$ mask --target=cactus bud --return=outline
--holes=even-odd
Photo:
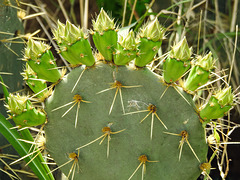
[[[117,46],[115,55],[114,56],[114,63],[118,65],[125,65],[136,57],[136,53],[137,45],[135,38],[135,35],[133,31],[131,31],[124,37],[125,36],[120,36],[119,42]]]
[[[94,20],[92,20],[93,27],[94,31],[101,32],[108,31],[106,30],[111,30],[115,29],[114,19],[111,19],[103,9],[102,7],[99,14],[97,17],[96,21]]]
[[[233,103],[233,95],[231,91],[231,86],[229,86],[229,87],[219,91],[219,92],[215,95],[214,96],[218,101],[221,106],[232,105]]]
[[[128,50],[136,50],[137,44],[135,38],[134,32],[132,30],[125,36],[127,37],[120,36],[119,44],[125,49]]]
[[[185,36],[180,42],[173,46],[171,52],[170,50],[170,54],[169,54],[171,58],[173,58],[177,60],[185,61],[189,60],[192,54],[192,48],[189,48],[186,38]]]
[[[221,90],[210,98],[209,101],[200,112],[200,117],[204,120],[215,119],[223,117],[225,113],[229,111],[232,108],[233,104],[233,96],[231,92],[231,87],[229,86],[230,87],[223,89],[225,90]]]
[[[25,58],[28,59],[35,60],[40,59],[38,58],[42,56],[42,53],[43,55],[46,51],[46,50],[50,49],[50,46],[44,43],[39,41],[35,41],[31,39],[29,39],[29,41],[27,43],[27,47],[25,49]]]
[[[64,45],[70,45],[74,43],[80,39],[86,37],[86,34],[84,34],[82,29],[79,28],[81,27],[77,27],[73,24],[72,24],[67,20],[65,25],[59,21],[58,22],[58,28],[52,31],[54,35],[56,40],[57,40],[58,44]]]
[[[8,100],[8,104],[4,106],[6,106],[9,110],[8,112],[10,112],[12,116],[11,116],[16,125],[20,126],[21,127],[31,126],[35,126],[43,124],[46,120],[46,116],[44,113],[37,110],[33,107],[31,102],[30,102],[26,96],[20,96],[18,93],[16,96],[12,94],[9,94]]]
[[[161,26],[156,18],[155,20],[146,24],[144,28],[141,29],[139,35],[140,39],[139,40],[140,44],[138,48],[139,48],[139,52],[138,50],[137,55],[135,62],[135,65],[138,67],[143,67],[147,65],[149,63],[154,60],[154,57],[157,53],[162,44],[162,40],[164,37],[164,28]]]
[[[196,65],[197,65],[204,69],[204,70],[208,71],[214,68],[214,62],[215,62],[212,56],[212,54],[210,51],[208,54],[203,57],[202,56],[198,56],[197,59]]]
[[[190,59],[192,52],[192,48],[189,48],[185,37],[180,41],[180,42],[173,46],[171,51],[169,52],[169,56],[165,61],[163,65],[163,74],[164,80],[168,83],[172,83],[176,81],[183,76],[186,71],[190,68]]]
[[[37,96],[38,98],[42,98],[43,96],[43,98],[48,94],[47,85],[45,81],[38,79],[37,75],[36,74],[30,67],[27,63],[26,66],[26,67],[23,73],[20,74],[24,77],[24,81],[25,80],[27,84],[34,93],[38,94]]]
[[[15,114],[18,115],[22,113],[26,108],[26,102],[28,98],[25,96],[20,96],[18,93],[17,95],[9,94],[8,100],[8,104],[6,105],[5,105],[11,114]]]
[[[92,20],[94,33],[93,31],[92,35],[93,39],[95,45],[98,50],[107,61],[112,61],[113,59],[113,53],[117,45],[117,33],[115,29],[115,27],[114,20],[109,17],[106,12],[102,9],[101,9],[100,13],[97,18],[96,21]]]
[[[56,68],[57,67],[52,53],[49,49],[50,49],[50,46],[42,42],[35,41],[31,39],[29,39],[28,43],[27,41],[27,46],[25,49],[25,61],[26,59],[28,64],[32,69],[36,74],[37,74],[38,78],[46,80],[50,82],[56,82],[61,78],[61,74],[60,73]]]
[[[57,29],[52,31],[58,44],[60,48],[60,53],[70,64],[75,65],[84,64],[87,66],[92,66],[95,62],[94,58],[92,54],[91,47],[87,39],[87,34],[84,34],[83,30],[68,21],[66,21],[66,25],[62,24],[59,20],[58,23],[58,27]]]
[[[197,57],[197,61],[193,67],[192,68],[187,79],[184,84],[184,88],[187,90],[194,91],[198,88],[206,83],[207,83],[210,78],[210,74],[211,70],[214,66],[214,62],[215,62],[212,56],[212,54],[210,51],[208,54],[204,56],[205,57],[199,56]]]
[[[140,37],[142,38],[144,37],[148,39],[149,40],[155,41],[159,41],[163,39],[164,37],[164,29],[159,23],[157,19],[156,17],[156,19],[148,24],[142,29],[141,29],[140,33]]]

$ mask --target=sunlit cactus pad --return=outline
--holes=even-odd
[[[113,180],[142,179],[142,168],[147,167],[144,176],[144,180],[166,180],[170,179],[189,180],[197,179],[201,172],[198,166],[206,160],[207,152],[207,145],[205,141],[204,132],[194,105],[190,96],[176,87],[169,86],[164,95],[160,98],[167,87],[162,81],[161,77],[153,73],[147,68],[135,69],[128,66],[122,66],[118,67],[109,63],[106,64],[99,62],[93,67],[87,68],[83,73],[84,67],[80,67],[76,68],[66,75],[56,87],[51,97],[46,100],[46,111],[48,115],[48,122],[45,127],[46,137],[46,146],[51,155],[59,166],[71,160],[71,153],[75,153],[80,156],[61,168],[65,175],[69,174],[70,169],[75,170],[74,179],[94,180]],[[184,129],[188,134],[187,140],[183,141],[182,136],[173,135],[168,133],[180,134]],[[82,77],[73,92],[71,92],[79,76],[83,71]],[[179,144],[184,142],[180,159],[179,157],[180,151]],[[153,128],[151,128],[152,118],[154,117]],[[106,137],[100,146],[99,144],[104,137]],[[144,159],[142,155],[146,155],[148,160]],[[75,105],[69,112],[68,110],[75,104]],[[81,147],[91,142],[88,146]],[[132,173],[139,167],[135,174]],[[101,130],[105,127],[105,133]],[[187,142],[192,146],[191,150]],[[135,112],[145,110],[145,112]],[[78,119],[76,124],[76,114]],[[108,140],[109,142],[109,152],[108,149]],[[113,100],[116,95],[114,104]],[[108,139],[110,134],[111,140]],[[148,114],[148,118],[144,119]],[[181,92],[182,96],[178,93]]]

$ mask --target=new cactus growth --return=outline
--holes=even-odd
[[[125,65],[132,60],[134,60],[136,56],[137,45],[134,33],[135,32],[131,31],[124,37],[120,36],[119,41],[117,45],[116,49],[114,53],[114,63],[117,65]]]
[[[165,61],[163,65],[163,74],[164,80],[168,83],[172,83],[176,81],[183,76],[190,67],[190,63],[192,52],[192,48],[189,48],[187,42],[186,37],[184,37],[180,42],[173,46],[170,52],[169,51],[169,56]]]
[[[11,114],[10,117],[15,123],[18,127],[24,127],[35,126],[40,125],[45,123],[46,119],[46,115],[42,112],[39,110],[35,109],[31,102],[28,99],[28,97],[22,96],[21,97],[18,93],[16,96],[12,94],[10,94],[8,98],[8,104],[6,104],[8,111]]]
[[[208,82],[210,78],[210,73],[211,71],[214,67],[214,60],[210,51],[208,54],[203,57],[202,56],[198,56],[195,64],[192,68],[185,83],[184,84],[184,88],[187,90],[194,91],[201,86]]]
[[[113,22],[102,8],[96,20],[93,20],[93,30],[92,34],[95,45],[99,52],[104,56],[105,60],[100,60],[93,56],[88,42],[81,30],[67,21],[66,26],[58,21],[58,29],[53,30],[61,53],[72,66],[82,63],[88,66],[87,71],[84,66],[76,67],[68,74],[61,78],[57,70],[55,79],[47,79],[51,82],[58,81],[52,94],[45,102],[48,122],[45,126],[46,145],[51,155],[64,173],[69,177],[72,172],[73,179],[94,179],[98,180],[123,179],[144,179],[149,180],[170,179],[189,180],[196,179],[204,169],[199,167],[206,159],[208,147],[205,141],[204,129],[200,121],[200,117],[207,120],[222,117],[232,106],[231,88],[225,89],[215,94],[200,112],[195,105],[190,95],[176,84],[172,87],[165,83],[173,83],[183,76],[190,67],[190,63],[192,51],[189,47],[185,38],[173,47],[163,66],[163,77],[154,73],[145,66],[151,62],[159,49],[164,36],[163,29],[156,19],[143,27],[137,40],[132,30],[126,37],[120,37],[118,42],[117,31]],[[47,46],[30,40],[24,56],[31,58],[35,61],[51,50]],[[200,63],[195,64],[208,72],[212,67],[212,63]],[[206,80],[199,80],[197,85],[193,83],[194,88],[185,88],[193,91],[199,87],[199,83],[204,84]],[[33,68],[39,78],[44,76],[45,71],[38,71]],[[31,47],[40,46],[39,53],[33,53]],[[75,172],[77,165],[78,163],[82,171]],[[179,139],[170,135],[176,135],[181,137],[179,145]],[[142,174],[137,171],[142,165]],[[53,68],[41,67],[48,71]],[[186,142],[189,148],[182,146]],[[187,80],[188,84],[192,84],[191,80]],[[84,42],[89,45],[79,45]],[[84,74],[79,82],[79,76]],[[129,63],[132,59],[134,63]],[[82,52],[84,56],[80,57]],[[175,132],[180,134],[169,133]]]
[[[50,46],[42,42],[40,42],[30,39],[27,44],[27,46],[25,49],[25,53],[24,60],[28,62],[27,63],[33,70],[37,75],[39,79],[43,79],[50,82],[56,82],[60,79],[61,75],[59,71],[56,69],[56,65],[54,57],[51,51],[50,50]]]
[[[152,61],[153,61],[154,56],[156,55],[162,43],[162,39],[164,38],[164,29],[159,23],[157,19],[153,20],[155,21],[150,22],[143,27],[140,31],[139,36],[139,45],[136,59],[135,60],[135,65],[138,67],[143,67],[145,66]]]
[[[117,29],[115,29],[115,24],[113,18],[112,20],[102,8],[101,10],[97,18],[97,19],[92,21],[93,25],[93,30],[91,34],[92,34],[93,40],[96,47],[99,51],[104,57],[107,61],[112,61],[113,59],[113,52],[114,52],[117,45],[117,40],[118,38],[117,33]]]
[[[58,28],[55,30],[53,30],[53,33],[57,42],[59,46],[59,53],[72,65],[77,65],[84,64],[88,66],[92,66],[95,62],[90,45],[87,39],[88,38],[87,34],[84,33],[83,30],[67,21],[65,25],[58,21]]]
[[[23,79],[27,82],[26,83],[35,94],[37,94],[37,97],[41,99],[41,98],[44,99],[48,96],[49,93],[48,93],[46,81],[44,80],[38,79],[38,77],[37,77],[35,72],[32,70],[28,64],[26,64],[26,68],[23,73],[20,74],[25,78]]]
[[[222,90],[222,89],[218,91],[215,95],[212,95],[208,102],[203,108],[200,112],[200,115],[203,120],[217,119],[223,116],[232,108],[233,104],[233,95],[231,91],[231,86],[229,86],[229,87]]]

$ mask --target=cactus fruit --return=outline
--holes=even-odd
[[[53,54],[52,53],[50,50],[50,46],[42,42],[35,41],[31,39],[30,39],[27,44],[27,46],[25,49],[25,55],[24,60],[28,62],[27,63],[34,71],[37,75],[39,79],[43,79],[48,81],[51,82],[56,82],[60,79],[61,75],[59,71],[56,69],[56,65]]]
[[[8,98],[8,104],[6,104],[8,111],[11,115],[10,116],[18,127],[28,127],[40,125],[45,123],[46,119],[46,115],[42,112],[41,111],[36,109],[28,99],[28,97],[17,95],[10,94]]]
[[[197,59],[196,64],[192,67],[188,77],[185,82],[184,87],[187,90],[194,91],[201,86],[208,82],[211,71],[213,69],[214,65],[214,60],[210,51],[208,54],[203,57],[202,56],[198,56]]]
[[[169,56],[165,61],[163,65],[163,76],[164,80],[168,83],[172,83],[176,81],[183,76],[190,67],[190,60],[192,52],[192,48],[189,48],[187,42],[186,38],[184,37],[180,42],[173,46],[171,52],[170,50]]]
[[[95,20],[92,21],[93,25],[93,30],[95,30],[91,32],[95,46],[108,62],[113,60],[113,52],[115,49],[117,45],[117,40],[118,36],[117,35],[117,31],[115,28],[115,24],[113,18],[112,20],[102,8],[101,10],[95,22]]]
[[[143,67],[145,66],[152,61],[154,57],[159,49],[162,43],[162,39],[164,38],[164,29],[159,23],[157,19],[153,20],[155,21],[150,22],[143,27],[140,31],[139,36],[139,40],[140,44],[138,48],[137,56],[135,60],[135,65],[138,67]]]
[[[30,88],[36,95],[39,99],[43,98],[44,100],[48,95],[50,93],[48,93],[46,81],[44,80],[38,79],[38,77],[37,77],[35,72],[32,70],[28,64],[26,64],[26,67],[23,73],[20,74],[25,78],[23,79],[27,82],[26,83]]]
[[[73,65],[81,63],[87,66],[76,67],[64,77],[60,77],[57,71],[54,79],[47,79],[55,82],[55,88],[51,96],[45,100],[45,110],[47,114],[48,122],[45,126],[46,146],[51,155],[64,173],[73,179],[94,179],[98,180],[107,179],[147,179],[151,180],[164,179],[179,179],[188,180],[197,179],[204,169],[199,167],[206,161],[208,147],[205,141],[205,134],[200,119],[218,118],[218,116],[210,117],[206,115],[215,110],[208,104],[199,112],[190,95],[186,92],[175,81],[182,77],[190,67],[190,63],[192,51],[188,46],[185,38],[178,44],[173,47],[163,66],[163,77],[152,72],[145,66],[154,59],[163,38],[163,29],[156,20],[142,28],[138,40],[135,40],[134,33],[130,30],[128,36],[117,41],[117,33],[114,22],[102,9],[96,21],[93,21],[93,29],[92,34],[95,45],[105,60],[99,60],[90,53],[85,57],[91,57],[91,60],[83,61],[74,61],[73,54],[79,56],[79,52],[85,50],[72,47],[77,43],[83,43],[77,40],[80,30],[68,22],[66,26],[59,22],[57,30],[53,30],[61,52],[63,44],[68,46],[64,56]],[[218,115],[222,115],[232,107],[232,97],[228,96],[232,89],[227,88],[214,95],[220,109]],[[30,42],[29,46],[42,46],[38,43]],[[39,79],[44,71],[37,73]],[[45,45],[42,52],[46,52]],[[41,69],[50,69],[42,66]],[[69,38],[65,37],[73,33]],[[134,63],[128,63],[135,59]],[[89,53],[88,44],[86,48]],[[79,73],[81,77],[79,82]],[[31,54],[26,50],[26,53]]]

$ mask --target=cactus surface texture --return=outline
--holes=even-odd
[[[102,128],[110,126],[112,132],[116,132],[125,129],[125,130],[117,134],[110,134],[111,140],[106,138],[99,146],[101,139],[87,146],[80,149],[79,158],[79,166],[83,172],[75,173],[76,179],[128,179],[140,163],[138,157],[142,155],[147,155],[148,159],[157,161],[159,162],[146,164],[147,169],[146,174],[144,179],[175,179],[177,174],[179,179],[196,179],[200,174],[199,163],[197,159],[186,143],[184,143],[181,159],[179,161],[179,142],[183,138],[163,133],[163,131],[167,131],[179,134],[185,129],[189,134],[189,142],[202,163],[206,159],[207,147],[204,138],[204,132],[191,100],[187,94],[183,93],[189,101],[190,105],[180,96],[174,88],[170,87],[161,100],[158,100],[167,86],[160,82],[160,77],[150,71],[146,68],[138,70],[135,70],[128,67],[117,67],[101,63],[94,67],[85,71],[77,88],[71,94],[71,90],[79,75],[84,69],[80,67],[75,69],[64,78],[57,86],[52,96],[48,99],[46,104],[49,121],[45,127],[47,143],[47,148],[54,159],[60,165],[69,160],[68,154],[76,151],[76,148],[80,147],[90,142],[103,135]],[[53,111],[58,107],[73,101],[73,96],[77,94],[81,95],[83,99],[92,102],[88,103],[82,102],[79,110],[77,127],[75,129],[75,124],[77,105],[63,117],[62,116],[69,108],[72,105]],[[121,90],[119,89],[111,114],[109,112],[112,102],[118,88],[116,88],[97,94],[101,91],[110,87],[110,83],[114,83],[116,81],[122,82]],[[147,110],[151,104],[156,105],[156,112],[147,111],[131,114],[129,113],[138,111]],[[72,164],[63,167],[63,172],[67,175]],[[133,176],[133,179],[140,179],[142,175],[141,170]],[[120,93],[121,91],[125,112],[125,116],[121,104]],[[150,115],[141,123],[139,122],[148,114]],[[153,133],[151,139],[151,125],[153,125]],[[109,154],[107,158],[107,155],[108,142],[109,144]],[[166,130],[162,123],[168,128]],[[161,123],[156,116],[161,119]],[[111,127],[108,123],[112,123]]]
[[[96,180],[128,179],[165,180],[173,179],[182,180],[190,180],[197,179],[202,172],[200,165],[206,162],[208,147],[205,140],[205,132],[203,122],[208,123],[211,119],[222,117],[233,105],[232,100],[231,87],[221,90],[217,93],[213,93],[212,102],[206,102],[202,108],[196,107],[191,95],[199,88],[210,80],[208,74],[213,67],[212,53],[208,54],[204,60],[198,61],[192,67],[205,68],[207,75],[203,77],[198,70],[191,70],[192,49],[188,47],[186,38],[174,45],[163,63],[162,77],[145,66],[153,61],[164,38],[164,29],[156,19],[152,22],[148,22],[137,34],[130,29],[126,36],[120,36],[112,19],[102,9],[99,15],[93,23],[93,28],[90,32],[98,52],[92,51],[88,39],[89,35],[83,33],[81,29],[67,21],[66,26],[58,21],[58,29],[52,30],[59,47],[58,51],[74,68],[66,75],[57,68],[49,46],[43,43],[30,40],[25,50],[25,59],[29,65],[36,73],[36,77],[53,83],[49,93],[45,93],[41,88],[32,90],[38,95],[52,93],[45,101],[45,110],[47,114],[47,122],[44,127],[46,136],[46,148],[66,176],[73,179]],[[187,81],[181,80],[189,70],[190,74]]]

